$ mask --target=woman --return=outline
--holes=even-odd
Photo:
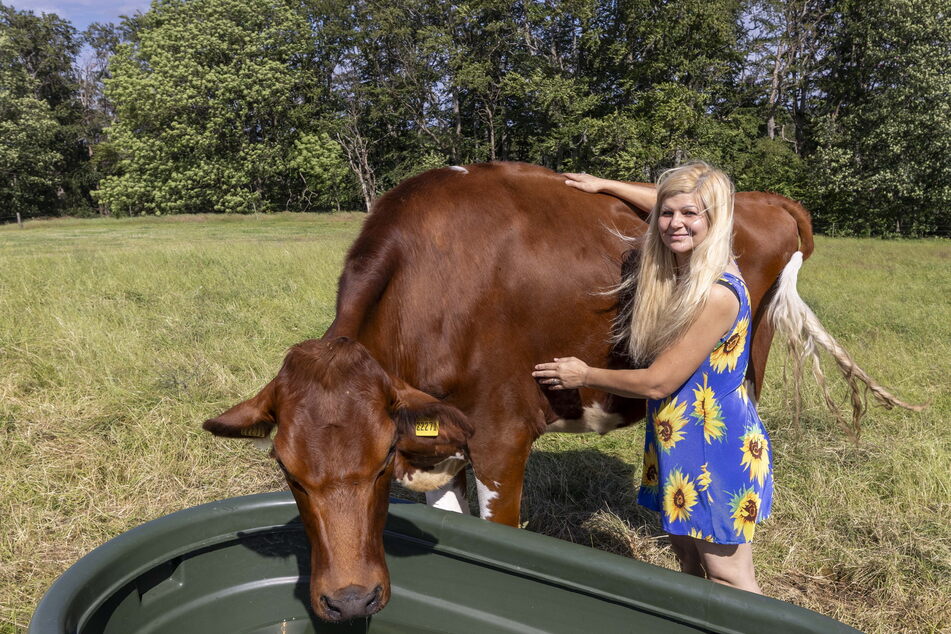
[[[724,173],[700,162],[666,171],[658,181],[656,195],[650,188],[578,174],[566,174],[568,185],[585,191],[611,193],[643,207],[653,206],[646,235],[642,238],[639,269],[622,282],[621,290],[634,287],[634,299],[619,316],[619,332],[637,369],[614,370],[591,367],[572,356],[537,365],[532,375],[551,390],[576,389],[583,386],[624,396],[648,399],[644,468],[638,503],[657,511],[684,572],[760,594],[754,575],[751,547],[755,524],[770,515],[773,484],[768,435],[743,384],[750,348],[751,320],[749,295],[732,255],[733,185]]]

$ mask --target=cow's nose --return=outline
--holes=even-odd
[[[340,621],[366,617],[380,610],[380,596],[382,588],[379,584],[368,593],[363,586],[352,585],[338,591],[333,598],[323,594],[320,598],[328,618],[334,621]]]

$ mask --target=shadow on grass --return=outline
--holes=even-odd
[[[639,506],[636,501],[640,480],[640,468],[593,448],[555,452],[533,451],[527,464],[521,516],[529,530],[625,556],[643,559],[645,547],[641,540],[665,536],[655,514]]]
[[[656,549],[651,552],[648,543],[665,537],[655,513],[639,506],[636,501],[640,480],[640,468],[597,449],[589,449],[549,451],[534,449],[530,455],[526,468],[521,511],[523,526],[527,530],[621,555],[657,563]],[[425,495],[405,489],[394,482],[391,493],[394,497],[425,504]],[[478,504],[472,471],[468,468],[468,496],[471,514],[478,516]]]

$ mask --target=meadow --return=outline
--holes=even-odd
[[[360,229],[364,214],[277,214],[245,217],[197,216],[159,218],[33,221],[0,229],[0,634],[24,631],[36,602],[57,576],[87,551],[135,525],[185,507],[235,495],[283,489],[285,482],[268,456],[241,442],[215,439],[201,430],[200,422],[253,393],[274,375],[289,345],[322,334],[333,318],[336,280],[347,248]],[[760,412],[772,435],[777,485],[774,515],[759,528],[753,554],[764,593],[826,614],[867,632],[951,632],[951,319],[951,241],[893,241],[818,237],[815,255],[802,268],[799,291],[823,322],[866,370],[906,401],[930,405],[921,413],[870,407],[859,442],[846,437],[809,382],[799,423],[792,422],[790,391],[784,381],[782,346],[774,345]],[[675,569],[674,559],[652,516],[635,505],[644,429],[639,425],[607,435],[542,436],[530,460],[523,509],[525,528]],[[845,404],[843,382],[832,379],[836,395]]]

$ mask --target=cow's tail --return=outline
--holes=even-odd
[[[811,214],[803,205],[791,199],[784,197],[782,204],[784,210],[792,216],[796,223],[800,242],[799,250],[802,255],[802,260],[807,260],[814,250],[814,241],[812,227]]]
[[[813,372],[820,387],[826,404],[849,435],[858,439],[861,420],[867,408],[867,391],[871,392],[876,401],[888,410],[896,406],[915,411],[921,411],[925,406],[909,404],[897,398],[874,380],[854,361],[850,355],[827,331],[814,313],[799,295],[797,288],[798,273],[804,258],[803,252],[795,252],[780,275],[774,297],[769,308],[768,317],[775,330],[785,336],[793,369],[795,400],[794,416],[798,423],[801,380],[805,365],[811,361]],[[819,361],[819,349],[825,350],[833,357],[849,387],[852,410],[852,421],[846,422],[829,393]]]

